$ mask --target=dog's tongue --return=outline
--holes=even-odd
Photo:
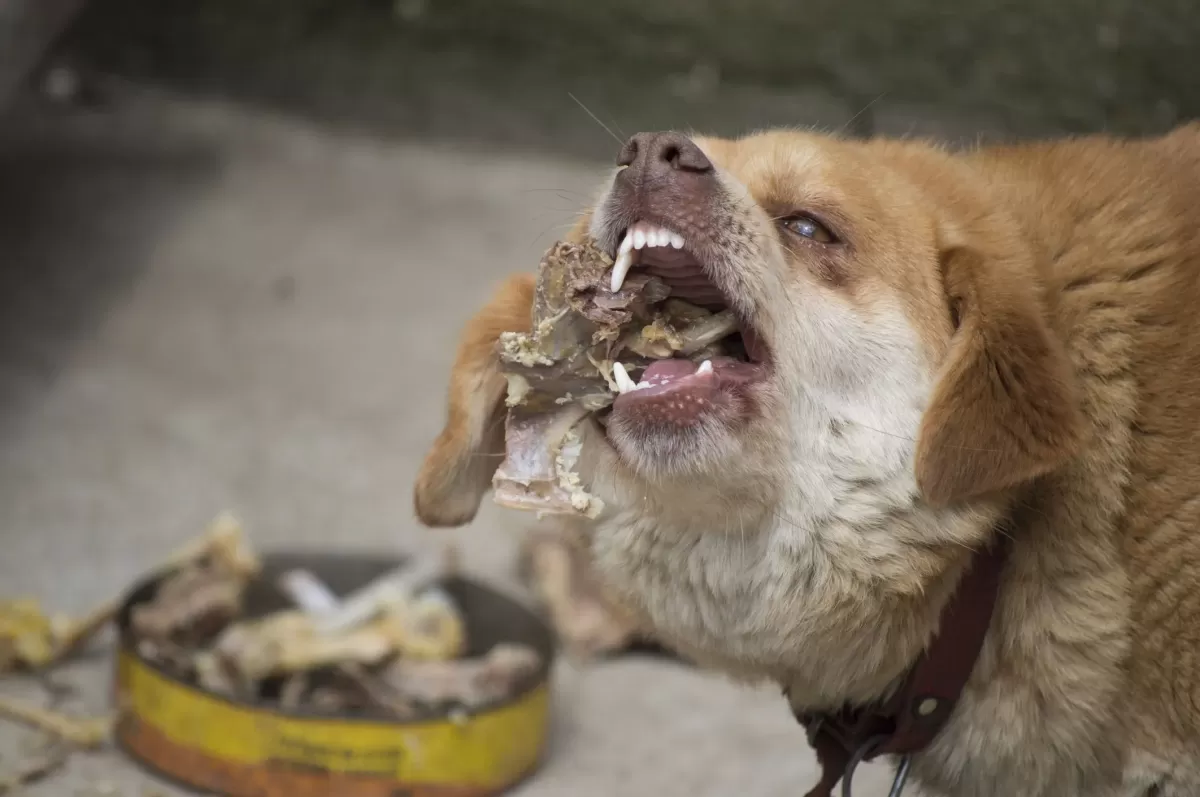
[[[646,368],[641,381],[650,383],[667,381],[676,378],[691,375],[697,371],[698,365],[688,360],[680,359],[656,360]]]
[[[613,404],[613,415],[610,424],[636,424],[643,430],[655,427],[687,428],[698,424],[717,413],[725,413],[743,406],[746,387],[763,376],[763,366],[726,357],[716,357],[700,365],[684,359],[659,360],[647,366],[636,386],[618,395]]]
[[[730,403],[731,397],[725,389],[736,389],[759,376],[758,366],[719,356],[702,367],[688,360],[676,359],[655,361],[645,368],[636,389],[620,394],[614,402],[614,413],[634,413],[644,423],[685,427],[698,423],[705,416]]]
[[[716,375],[711,367],[701,374],[697,364],[683,359],[658,360],[647,366],[636,389],[619,395],[614,402],[614,413],[634,413],[642,423],[678,427],[685,427],[697,423],[704,414],[711,411],[713,401],[719,399]]]

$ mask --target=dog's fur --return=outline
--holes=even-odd
[[[954,153],[922,141],[851,141],[794,132],[770,132],[736,140],[695,139],[718,169],[722,200],[697,232],[708,236],[711,275],[760,329],[774,355],[774,373],[758,397],[759,412],[742,428],[714,428],[671,447],[627,433],[589,428],[582,475],[608,508],[587,530],[597,573],[658,637],[697,661],[744,679],[770,679],[788,687],[797,708],[827,709],[884,696],[919,656],[972,551],[1002,533],[1015,538],[996,615],[963,700],[933,746],[917,758],[914,770],[926,790],[965,797],[1099,797],[1200,795],[1200,124],[1156,139],[1093,137]],[[528,329],[532,276],[510,279],[469,325],[454,367],[448,424],[425,461],[416,489],[417,514],[431,526],[469,522],[486,490],[502,441],[496,433],[504,388],[491,347],[501,329]],[[844,243],[833,249],[787,238],[774,219],[796,210],[812,210],[835,222]],[[604,194],[573,235],[589,233],[611,250],[619,232],[610,197]]]

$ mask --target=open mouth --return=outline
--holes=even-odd
[[[716,413],[738,410],[741,415],[748,409],[749,387],[766,377],[770,364],[770,351],[750,321],[735,315],[736,331],[719,342],[721,353],[705,359],[671,359],[657,361],[647,366],[637,379],[619,364],[613,369],[620,393],[613,405],[614,415],[636,410],[639,421],[677,427],[691,426]],[[670,296],[715,313],[733,312],[734,304],[709,275],[709,271],[689,248],[687,239],[679,233],[646,221],[638,221],[625,231],[614,255],[611,289],[618,290],[631,271],[640,270],[662,281],[670,290]]]

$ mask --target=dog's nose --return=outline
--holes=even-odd
[[[685,135],[671,132],[643,132],[635,135],[626,142],[617,159],[617,165],[626,167],[643,178],[670,177],[673,172],[688,172],[698,174],[712,173],[714,166],[700,148]]]

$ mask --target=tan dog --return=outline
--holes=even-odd
[[[773,132],[731,141],[646,133],[632,139],[603,195],[576,235],[589,233],[610,251],[641,242],[641,265],[666,278],[686,297],[731,306],[743,319],[747,357],[716,362],[706,374],[685,365],[618,399],[606,423],[589,428],[582,473],[607,510],[587,528],[595,568],[615,594],[666,642],[702,663],[746,679],[770,679],[789,688],[794,706],[821,709],[875,700],[895,686],[929,640],[972,551],[1002,533],[1015,540],[989,635],[962,700],[934,744],[916,759],[914,771],[925,789],[965,797],[1090,797],[1200,794],[1200,129],[1197,124],[1156,139],[1126,141],[1098,137],[955,153],[918,141],[849,141],[793,132]],[[502,442],[498,423],[504,389],[491,349],[500,331],[528,328],[532,276],[508,281],[469,326],[453,371],[448,424],[428,456],[415,491],[417,513],[430,526],[470,521],[486,489]]]

